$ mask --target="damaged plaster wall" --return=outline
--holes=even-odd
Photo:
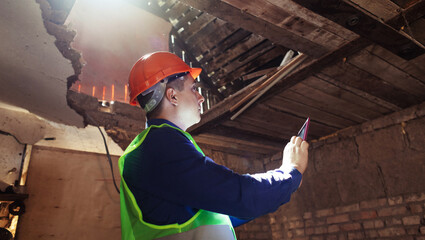
[[[74,73],[71,62],[63,57],[55,45],[55,38],[48,34],[44,25],[39,4],[34,1],[16,1],[6,0],[0,2],[0,25],[2,48],[0,52],[0,77],[2,84],[0,91],[0,101],[27,109],[32,112],[47,119],[61,123],[83,127],[82,117],[68,107],[65,96],[67,92],[67,77],[74,75]]]

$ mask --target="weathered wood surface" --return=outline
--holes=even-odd
[[[416,41],[408,35],[398,31],[386,24],[378,18],[372,15],[360,7],[347,0],[339,1],[338,0],[326,1],[326,4],[322,4],[322,0],[293,0],[297,3],[351,30],[355,32],[361,36],[379,44],[394,53],[406,59],[412,59],[425,53],[425,46]]]
[[[303,37],[299,36],[284,28],[278,26],[263,19],[254,16],[239,8],[233,6],[221,0],[181,0],[186,3],[198,9],[209,13],[228,22],[269,39],[277,44],[300,51],[314,57],[319,57],[329,51],[324,47]]]

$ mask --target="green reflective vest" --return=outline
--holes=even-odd
[[[119,160],[119,170],[121,175],[120,194],[121,220],[122,236],[122,240],[156,239],[160,238],[166,240],[185,239],[193,239],[228,240],[235,240],[236,236],[229,217],[225,215],[204,210],[200,210],[190,219],[186,222],[182,224],[156,225],[148,223],[143,220],[142,213],[133,194],[128,187],[123,177],[123,172],[126,156],[135,149],[140,146],[149,132],[152,128],[169,127],[179,131],[183,134],[193,143],[197,150],[204,155],[193,139],[190,134],[175,127],[166,124],[162,124],[158,126],[154,125],[146,129],[135,138],[127,148]]]

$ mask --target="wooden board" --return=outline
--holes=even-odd
[[[185,29],[181,32],[180,33],[180,37],[183,39],[187,39],[196,34],[196,33],[210,22],[214,20],[216,18],[215,17],[206,13],[203,13],[197,17],[190,25],[188,25],[187,29]]]
[[[236,80],[232,77],[239,77],[258,68],[258,67],[262,65],[255,65],[261,62],[265,63],[271,60],[270,55],[276,55],[276,57],[282,54],[282,52],[276,48],[274,48],[273,44],[268,41],[264,41],[262,44],[258,45],[249,52],[243,54],[240,58],[236,59],[220,69],[212,76],[213,81],[215,81],[217,86],[222,86],[231,81]],[[264,54],[271,51],[275,51],[270,54],[265,56]],[[237,73],[231,75],[231,73],[237,69]],[[257,62],[255,64],[249,63],[253,61]]]
[[[224,0],[226,3],[244,11],[247,13],[264,20],[288,31],[298,36],[302,37],[318,44],[330,50],[334,50],[346,42],[343,38],[325,30],[326,29],[320,29],[313,23],[300,18],[297,13],[292,15],[285,10],[287,8],[275,5],[265,0],[248,1],[240,0]],[[328,39],[324,38],[318,38],[317,33],[321,32],[329,37]],[[329,41],[329,39],[336,40],[334,41]],[[304,11],[308,11],[305,8]]]
[[[425,101],[425,84],[418,79],[404,72],[395,66],[389,63],[365,50],[363,50],[358,53],[349,58],[348,57],[348,62],[361,69],[371,74],[384,80],[390,84],[418,98],[418,101]]]
[[[319,57],[328,52],[326,48],[314,42],[299,36],[283,28],[281,28],[263,19],[255,17],[242,9],[232,6],[220,0],[181,0],[184,2],[198,9],[209,13],[228,22],[269,39],[273,42],[289,48],[297,50],[312,56]]]
[[[245,38],[252,34],[252,33],[249,32],[239,28],[239,29],[226,36],[218,35],[218,42],[215,41],[216,37],[205,41],[210,41],[213,43],[209,45],[214,45],[214,47],[204,53],[204,56],[202,60],[199,61],[203,64],[204,64],[209,61],[216,56],[220,54],[232,46],[238,43],[240,40]],[[233,29],[233,24],[232,27]]]
[[[220,19],[216,19],[211,22],[198,32],[190,38],[186,40],[187,46],[190,46],[190,48],[197,52],[196,56],[202,56],[198,58],[202,64],[206,62],[206,58],[212,49],[218,44],[222,45],[222,40],[226,39],[230,35],[231,35],[238,30],[238,28]]]
[[[418,99],[406,92],[400,89],[395,87],[379,78],[376,77],[348,63],[340,63],[328,67],[323,69],[322,73],[349,86],[359,89],[372,95],[374,95],[386,101],[403,108],[413,105],[418,103]]]
[[[243,39],[236,45],[235,45],[224,52],[210,61],[205,66],[206,71],[211,72],[220,69],[223,65],[228,64],[236,58],[250,51],[253,51],[252,47],[253,48],[260,43],[265,40],[264,38],[258,35],[251,34],[247,38]]]

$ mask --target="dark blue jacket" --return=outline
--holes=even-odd
[[[265,173],[249,175],[249,174],[240,175],[223,166],[216,164],[213,160],[197,151],[189,139],[180,132],[169,127],[162,128],[152,128],[141,145],[136,149],[127,155],[123,172],[123,176],[129,188],[133,193],[142,212],[144,221],[158,225],[186,222],[200,209],[226,214],[241,219],[252,219],[274,211],[280,206],[290,200],[290,196],[299,186],[302,176],[298,170],[294,169],[287,174],[278,169]],[[148,125],[159,125],[163,123],[178,127],[165,119],[153,119],[148,121]],[[247,221],[237,221],[231,216],[232,223],[236,226]]]

